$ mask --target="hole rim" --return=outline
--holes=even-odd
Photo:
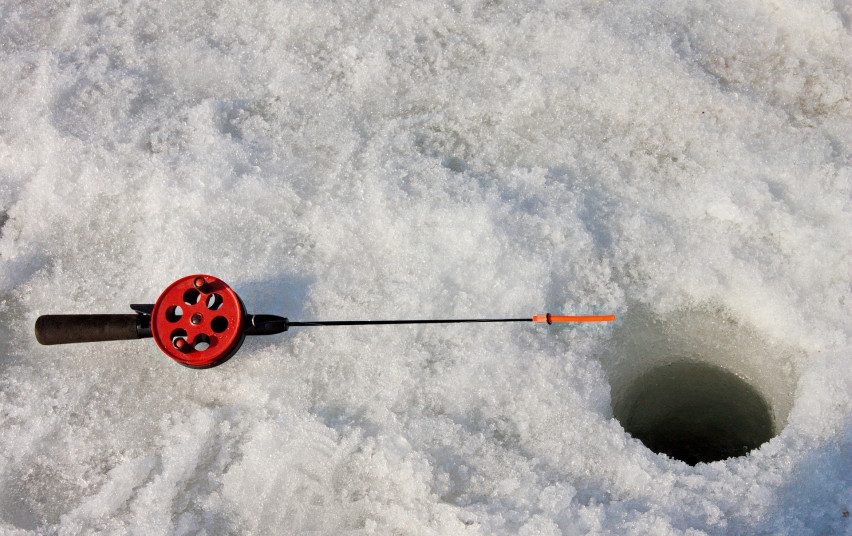
[[[610,396],[601,401],[607,418],[612,418],[615,405],[629,384],[646,371],[670,361],[675,357],[719,366],[737,375],[757,391],[770,408],[776,437],[782,436],[789,425],[791,412],[798,399],[798,386],[802,371],[795,364],[807,358],[809,354],[801,347],[773,338],[749,321],[718,302],[711,300],[675,305],[659,311],[650,304],[629,298],[611,333],[592,350],[592,357],[601,367]]]

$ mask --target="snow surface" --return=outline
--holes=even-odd
[[[558,534],[850,534],[852,353],[850,169],[852,138],[850,3],[836,1],[487,2],[69,2],[5,0],[0,12],[0,533],[209,534],[252,533],[553,535]],[[36,316],[47,313],[128,312],[128,302],[152,302],[171,280],[195,272],[213,273],[234,285],[252,311],[287,314],[291,319],[417,317],[616,311],[616,325],[567,327],[516,325],[304,329],[248,342],[234,359],[215,369],[194,372],[165,359],[150,340],[40,348],[31,333]],[[648,451],[612,418],[611,400],[631,377],[676,354],[719,364],[745,377],[769,399],[780,435],[748,456],[694,467]]]

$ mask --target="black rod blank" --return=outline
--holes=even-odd
[[[302,327],[317,326],[339,326],[362,325],[389,325],[412,324],[439,324],[462,323],[485,323],[508,322],[530,322],[533,320],[529,317],[524,318],[479,319],[436,319],[414,320],[381,320],[359,321],[325,321],[299,322],[287,321],[288,326]]]

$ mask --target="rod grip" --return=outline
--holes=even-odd
[[[119,340],[127,340],[140,338],[137,328],[138,314],[76,314],[74,315],[43,315],[36,320],[35,327],[36,340],[43,345],[48,345]]]

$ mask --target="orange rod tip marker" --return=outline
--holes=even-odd
[[[548,314],[532,315],[532,321],[536,323],[548,323],[546,324],[559,323],[586,322],[607,322],[615,320],[615,315],[603,315],[569,316],[559,316]]]

